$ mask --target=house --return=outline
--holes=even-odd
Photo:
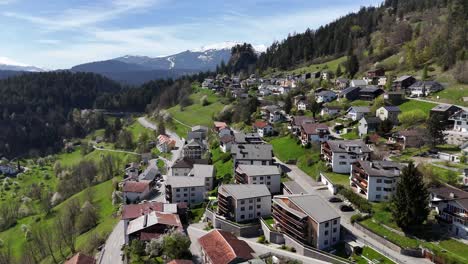
[[[342,107],[340,106],[325,106],[321,109],[320,114],[320,116],[334,116],[340,113],[342,109]]]
[[[331,167],[333,172],[340,173],[349,173],[351,170],[351,164],[359,160],[369,160],[371,151],[369,147],[361,140],[330,140],[325,142],[321,146],[321,153],[322,159],[326,161],[329,166]]]
[[[231,149],[231,153],[234,159],[234,167],[240,164],[253,165],[273,165],[273,157],[272,146],[269,144],[244,144],[240,145],[233,145]]]
[[[333,73],[329,71],[323,71],[321,74],[321,79],[324,80],[331,80],[329,79],[333,78]]]
[[[228,127],[228,125],[224,122],[214,121],[214,123],[213,130],[217,133],[218,133],[220,129]]]
[[[207,188],[206,183],[206,179],[203,177],[178,176],[176,177],[168,177],[166,182],[165,191],[166,196],[165,197],[167,202],[174,203],[185,203],[189,206],[193,206],[201,203],[205,201],[206,197]]]
[[[293,101],[294,105],[296,105],[301,101],[305,101],[306,99],[306,97],[302,94],[298,94],[300,95],[297,95],[293,97]]]
[[[262,88],[258,90],[258,92],[259,96],[264,97],[272,94],[272,91],[268,89],[266,89]]]
[[[131,163],[126,165],[125,171],[125,175],[124,179],[135,179],[138,177],[139,173],[139,164],[134,162]],[[0,167],[0,172],[1,170],[1,165]]]
[[[281,111],[271,111],[273,112],[269,112],[269,114],[268,119],[270,123],[274,123],[279,122],[283,120],[283,113],[282,115]]]
[[[136,239],[142,241],[149,241],[153,239],[158,238],[170,231],[175,229],[182,233],[183,227],[180,219],[177,214],[170,213],[166,213],[153,211],[147,214],[145,214],[133,220],[129,221],[126,230],[126,241],[130,241]]]
[[[361,87],[359,90],[358,99],[360,100],[371,101],[375,99],[379,96],[384,93],[384,90],[376,86],[367,86],[365,87]]]
[[[450,121],[449,118],[459,111],[461,110],[461,108],[457,106],[448,104],[439,104],[437,105],[431,109],[430,113],[431,117],[433,115],[440,115],[441,120],[447,121],[446,122],[446,126],[449,127],[453,127],[453,122]]]
[[[340,92],[338,95],[338,100],[342,99],[346,99],[350,101],[353,101],[359,98],[359,95],[360,87],[348,87],[341,91]]]
[[[234,133],[234,144],[263,144],[264,142],[261,138],[261,136],[257,133],[246,133],[240,132],[238,133]]]
[[[205,264],[228,264],[245,263],[253,258],[254,251],[246,242],[235,237],[232,233],[216,229],[203,236],[198,239],[201,249],[201,261]]]
[[[349,79],[345,78],[337,78],[335,81],[335,88],[339,90],[346,89],[344,88],[348,87],[349,81]]]
[[[372,69],[367,72],[367,77],[369,78],[373,78],[383,76],[385,75],[385,70],[382,68],[374,68],[376,69]]]
[[[417,81],[407,88],[410,92],[411,96],[418,97],[424,97],[429,95],[430,94],[443,90],[444,88],[441,84],[435,81]]]
[[[324,91],[319,92],[315,94],[315,98],[317,103],[323,103],[330,102],[336,99],[337,98],[337,94],[332,91],[328,90],[324,90]]]
[[[261,137],[269,136],[272,135],[273,131],[273,127],[267,122],[263,121],[257,121],[253,124],[253,128],[256,133]]]
[[[453,122],[453,128],[450,130],[446,130],[445,133],[445,137],[448,144],[456,145],[459,146],[463,144],[468,141],[468,111],[464,110],[460,110],[457,112],[449,118],[449,121]]]
[[[239,184],[262,184],[266,185],[269,190],[271,194],[276,194],[280,193],[281,189],[281,173],[278,167],[273,165],[264,166],[252,165],[238,165],[235,171],[235,182]]]
[[[179,158],[179,159],[175,161],[171,167],[171,171],[170,175],[173,176],[187,176],[192,169],[194,164],[195,164],[194,160],[189,159],[185,158]]]
[[[468,186],[468,168],[466,168],[463,170],[462,177],[462,183],[464,186]]]
[[[303,145],[310,143],[323,142],[327,140],[328,140],[330,133],[328,126],[322,123],[306,123],[301,125],[301,141]]]
[[[229,127],[225,127],[220,129],[219,129],[218,133],[218,137],[229,136],[230,136],[234,133],[233,132]]]
[[[355,192],[363,196],[368,200],[374,202],[389,201],[396,190],[397,186],[397,182],[403,168],[403,165],[392,161],[370,161],[358,160],[357,162],[353,163],[350,175],[350,185]]]
[[[297,194],[295,195],[284,195],[274,196],[273,201],[273,216],[275,228],[285,235],[298,242],[304,245],[314,247],[321,250],[329,248],[340,242],[340,217],[334,209],[322,198],[316,195],[307,194],[305,195]]]
[[[361,118],[358,125],[358,133],[361,138],[365,135],[368,134],[377,132],[378,129],[381,122],[381,121],[379,118],[375,117],[367,117],[365,116]]]
[[[381,76],[377,77],[377,84],[379,87],[383,87],[386,86],[388,79],[386,76]]]
[[[169,136],[161,134],[157,138],[157,146],[156,146],[159,151],[163,153],[167,153],[174,149],[176,142],[175,140],[170,138]]]
[[[188,143],[189,144],[184,145],[182,150],[183,152],[183,157],[190,159],[202,159],[202,158],[206,151],[206,146],[203,141],[191,139]]]
[[[363,87],[367,86],[367,82],[365,80],[357,79],[355,80],[351,80],[350,83],[350,87]]]
[[[292,133],[296,135],[300,135],[301,128],[303,124],[308,123],[315,123],[315,119],[313,117],[301,116],[293,116],[291,119],[290,124],[288,127],[288,129],[290,129]]]
[[[389,138],[389,142],[390,144],[394,144],[398,146],[398,149],[402,149],[403,150],[406,148],[419,148],[425,145],[427,140],[426,139],[426,135],[428,134],[423,131],[415,129],[411,129],[409,130],[404,130],[393,133],[391,137]]]
[[[377,117],[382,121],[387,120],[387,119],[391,121],[395,125],[399,123],[398,116],[401,112],[400,108],[397,106],[382,106],[376,110],[376,117]]]
[[[450,224],[450,231],[452,235],[465,239],[468,239],[468,227],[466,224],[468,221],[468,192],[463,191],[449,185],[440,185],[442,186],[434,187],[429,189],[430,197],[430,205],[438,214],[438,218],[445,223]]]
[[[230,152],[232,144],[233,144],[234,140],[234,136],[230,135],[221,136],[219,140],[220,148],[224,153],[229,152]]]
[[[405,75],[400,77],[399,77],[393,81],[392,85],[392,89],[395,90],[405,90],[410,87],[410,86],[416,82],[416,80],[413,76]]]
[[[158,175],[160,176],[159,168],[158,168],[157,164],[157,160],[150,160],[148,165],[144,171],[140,174],[138,176],[138,180],[141,181],[147,180],[150,181],[154,181]]]
[[[216,173],[215,168],[213,165],[203,164],[194,164],[193,169],[189,172],[188,177],[194,177],[203,178],[205,179],[205,183],[206,191],[208,191],[212,190],[214,186],[214,181],[215,175]]]
[[[96,262],[96,261],[93,257],[85,255],[79,252],[80,253],[77,253],[72,257],[64,262],[64,264],[95,264]]]
[[[211,89],[214,85],[214,80],[210,78],[206,78],[202,83],[202,88],[205,89]]]
[[[350,107],[347,111],[346,117],[354,121],[358,121],[359,120],[370,113],[370,109],[369,107],[361,106],[352,106],[354,107]]]
[[[296,107],[298,111],[306,111],[307,109],[307,102],[305,100],[301,100],[297,102]]]
[[[404,102],[405,97],[405,93],[401,91],[388,91],[384,93],[384,101],[389,104],[394,105],[399,105]]]
[[[260,184],[223,184],[218,189],[218,214],[225,217],[230,220],[238,223],[255,220],[261,217],[267,217],[271,215],[271,194],[266,185]]]
[[[124,203],[133,203],[141,201],[146,199],[149,195],[153,186],[153,182],[151,181],[145,180],[143,181],[127,181],[123,182],[123,188],[122,186],[123,194],[123,199]]]
[[[121,220],[127,221],[132,220],[149,213],[154,212],[159,212],[177,214],[181,216],[185,217],[187,212],[187,205],[184,203],[169,203],[157,202],[154,201],[150,202],[146,202],[138,204],[133,204],[123,205],[122,210]]]
[[[187,137],[187,141],[189,141],[193,139],[198,140],[205,140],[208,133],[208,127],[199,125],[192,127],[190,132],[188,132]]]

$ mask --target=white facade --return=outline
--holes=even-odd
[[[320,223],[319,222],[317,233],[317,248],[319,249],[323,249],[328,248],[336,244],[340,241],[340,219],[338,218],[339,219],[335,219]]]
[[[235,221],[240,222],[252,220],[257,219],[260,217],[267,217],[271,215],[271,196],[263,196],[265,197],[260,197],[243,199],[235,200],[235,209],[234,207],[235,215]]]
[[[305,111],[307,110],[307,106],[306,102],[302,101],[299,101],[297,105],[297,110],[301,111]]]
[[[201,185],[203,186],[187,187],[172,187],[172,200],[167,202],[176,203],[184,202],[190,205],[192,205],[202,203],[205,199],[206,190],[205,186]]]
[[[171,168],[171,175],[174,176],[188,176],[190,172],[193,169],[191,168]]]
[[[262,137],[269,135],[271,135],[273,132],[273,127],[270,125],[268,125],[262,128],[257,128],[256,134],[257,132],[259,136]]]
[[[273,111],[275,112],[270,112],[269,117],[269,122],[272,123],[278,122],[282,120],[282,116],[281,112],[277,111]]]

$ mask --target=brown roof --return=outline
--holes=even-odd
[[[414,129],[412,130],[405,130],[397,132],[400,136],[411,137],[417,137],[425,135],[423,134],[425,133],[419,130]]]
[[[234,260],[248,260],[253,258],[253,249],[244,241],[239,239],[232,234],[228,232],[220,230],[214,230],[203,236],[198,240],[203,250],[212,263],[221,264],[226,264],[230,263]]]
[[[328,130],[328,126],[324,124],[320,123],[304,123],[306,124],[302,124],[302,128],[306,134],[310,135],[314,134],[318,134],[318,129],[324,129]]]
[[[94,258],[83,254],[82,253],[78,253],[68,260],[63,263],[66,264],[95,264],[96,262]]]
[[[150,181],[144,180],[140,181],[128,181],[124,183],[123,187],[123,191],[126,192],[143,193],[148,187],[149,189]]]
[[[269,125],[268,122],[262,121],[257,121],[254,123],[254,127],[257,128],[264,128]]]
[[[193,264],[193,261],[192,260],[176,259],[174,260],[173,260],[167,263],[170,264]]]
[[[145,214],[147,214],[154,211],[158,212],[162,212],[164,209],[164,203],[160,202],[146,202],[148,203],[136,204],[132,204],[124,205],[122,211],[122,217],[121,215],[122,220],[130,219],[134,219]],[[180,203],[176,205],[179,208],[185,208],[187,204],[183,203]]]
[[[221,137],[220,140],[221,142],[226,143],[230,142],[234,140],[234,136],[230,135],[225,135]]]
[[[313,117],[303,116],[295,116],[293,117],[294,123],[294,125],[299,126],[300,126],[304,123],[314,123],[315,121]]]
[[[214,125],[217,130],[227,127],[227,124],[224,122],[214,121]]]
[[[436,195],[440,198],[446,200],[453,200],[464,199],[468,198],[468,192],[459,189],[449,185],[442,185],[440,186],[434,187],[429,189],[430,192]],[[451,197],[451,195],[452,194],[455,196]]]

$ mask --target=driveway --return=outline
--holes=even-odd
[[[125,239],[124,222],[122,219],[114,228],[112,232],[108,238],[104,247],[101,253],[101,256],[97,264],[123,264],[121,253],[122,253],[121,248],[125,243]]]
[[[359,241],[367,245],[370,245],[381,253],[394,261],[401,263],[431,263],[430,261],[422,258],[416,258],[402,255],[388,248],[376,240],[368,236],[356,228],[351,223],[350,218],[356,212],[342,212],[338,207],[343,203],[329,203],[341,217],[341,225],[351,232],[355,236],[357,237]],[[305,189],[307,193],[320,196],[326,200],[332,196],[333,196],[325,187],[322,183],[316,181],[297,167],[298,166],[285,164],[278,160],[275,160],[281,165],[289,168],[288,176],[295,181]]]

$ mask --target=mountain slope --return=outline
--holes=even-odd
[[[45,71],[45,70],[38,67],[33,66],[20,63],[5,57],[0,57],[0,70],[3,71],[21,71],[34,72],[38,72]]]

